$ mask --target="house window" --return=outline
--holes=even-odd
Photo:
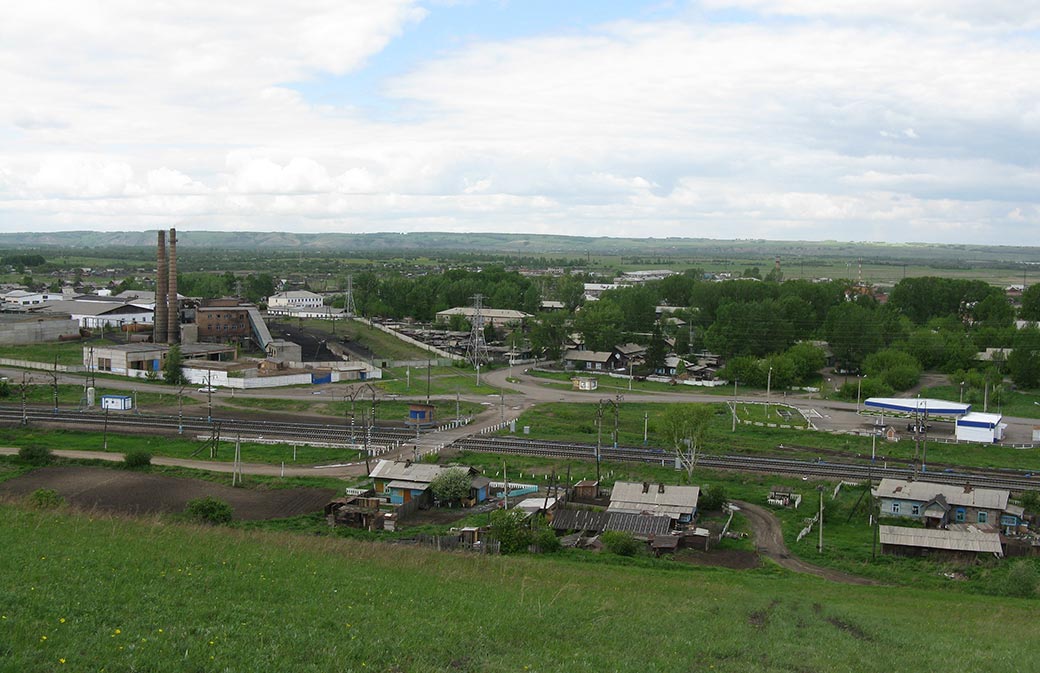
[[[977,514],[977,522],[983,524],[988,522],[988,513],[980,510]]]
[[[911,506],[911,513],[915,516],[919,516],[920,514],[920,506],[917,504],[915,504]]]
[[[963,508],[959,508],[956,512],[955,521],[962,524],[965,520],[965,511]]]
[[[891,508],[892,513],[897,515],[900,511],[900,503],[898,502],[893,502]]]

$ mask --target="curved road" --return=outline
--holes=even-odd
[[[876,581],[808,563],[792,556],[784,541],[780,522],[773,514],[763,507],[742,501],[733,501],[741,513],[745,515],[754,534],[757,551],[762,555],[772,560],[782,567],[795,572],[812,575],[835,582],[859,585],[879,585]]]

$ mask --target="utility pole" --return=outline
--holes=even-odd
[[[601,472],[601,461],[602,431],[603,409],[604,400],[600,400],[597,410],[597,429],[596,460],[596,472],[597,482],[600,482]]]
[[[819,524],[818,553],[822,554],[823,548],[823,532],[824,520],[823,487],[818,485],[819,495]]]
[[[103,450],[108,451],[107,436],[107,431],[109,415],[109,410],[106,406],[104,416],[103,442]]]
[[[51,373],[53,385],[53,410],[54,416],[58,414],[59,395],[58,390],[58,370],[57,372],[58,361],[57,354],[54,359],[54,363],[52,373]]]
[[[771,388],[771,376],[773,368],[774,367],[770,366],[767,377],[767,396],[765,408],[765,415],[768,420],[768,409],[770,400]]]
[[[644,412],[644,430],[643,445],[646,446],[648,442],[648,412]]]
[[[181,385],[178,391],[178,405],[179,409],[178,414],[178,434],[183,434],[183,397],[184,385]]]
[[[208,371],[207,376],[207,386],[208,408],[208,422],[212,423],[212,392],[213,392],[211,380],[212,373]]]
[[[27,381],[27,374],[23,371],[22,382],[20,386],[21,399],[22,415],[21,424],[26,427],[27,424],[27,418],[26,397],[28,384]]]

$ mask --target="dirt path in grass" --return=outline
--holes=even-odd
[[[791,555],[784,541],[780,521],[765,508],[745,502],[733,501],[734,505],[738,506],[747,519],[753,531],[757,549],[760,554],[771,559],[784,568],[795,572],[812,575],[839,583],[863,585],[876,585],[881,584],[874,580],[857,576],[805,562]]]

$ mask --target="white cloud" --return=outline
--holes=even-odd
[[[380,82],[381,105],[315,103],[298,82],[337,74],[347,80],[430,11],[411,0],[225,4],[196,1],[158,4],[123,1],[91,6],[70,2],[57,9],[16,2],[0,23],[0,87],[19,94],[0,101],[0,228],[131,227],[164,225],[312,230],[490,229],[665,236],[770,237],[1006,240],[1039,225],[1040,170],[1033,148],[1040,145],[1040,48],[1021,28],[1036,24],[1040,10],[1015,3],[920,0],[909,13],[898,0],[870,3],[823,0],[708,0],[700,5],[809,19],[717,24],[701,20],[621,21],[580,33],[497,41],[469,40],[420,60],[398,77]]]

